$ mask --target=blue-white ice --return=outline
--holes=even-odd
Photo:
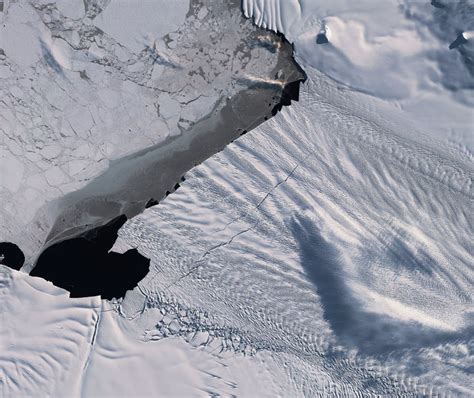
[[[208,331],[223,330],[221,351],[271,353],[275,366],[286,370],[286,378],[275,380],[275,385],[296,387],[296,394],[309,396],[400,395],[471,395],[474,387],[472,382],[474,317],[472,301],[474,270],[472,255],[472,94],[472,76],[465,57],[473,52],[469,38],[462,49],[448,50],[458,31],[472,31],[472,7],[466,2],[450,3],[444,9],[420,2],[346,2],[243,0],[244,12],[261,26],[283,32],[294,43],[297,60],[309,76],[299,101],[191,172],[183,188],[158,207],[152,208],[126,225],[116,246],[135,246],[152,260],[153,271],[140,285],[140,291],[126,298],[123,304],[129,314],[136,314],[145,305],[158,308],[171,300],[186,308],[198,308],[208,315],[196,328]],[[168,330],[162,322],[147,332],[150,339],[159,340],[168,335],[181,335],[181,331]],[[327,35],[328,44],[316,44],[318,33]],[[177,316],[179,325],[187,325]]]

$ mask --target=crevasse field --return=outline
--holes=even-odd
[[[0,385],[6,396],[30,395],[75,396],[240,396],[244,397],[355,396],[474,396],[474,315],[473,206],[474,4],[469,1],[319,0],[242,0],[242,12],[258,26],[283,33],[294,46],[295,58],[308,77],[296,102],[187,173],[183,186],[160,203],[128,221],[121,229],[113,250],[121,253],[132,247],[151,260],[150,272],[123,300],[71,299],[66,292],[41,279],[1,267],[0,272]],[[448,49],[460,34],[462,44]],[[322,34],[328,43],[316,43]]]

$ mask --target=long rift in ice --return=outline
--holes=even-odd
[[[267,366],[284,370],[285,377],[274,377],[272,385],[292,389],[293,396],[435,396],[472,394],[473,302],[474,267],[471,244],[473,195],[472,186],[472,76],[467,68],[472,48],[464,43],[449,50],[455,30],[470,31],[467,2],[439,2],[433,4],[361,1],[355,11],[346,2],[302,1],[283,19],[281,7],[297,4],[286,0],[243,1],[244,11],[263,27],[282,30],[294,42],[297,59],[309,77],[302,89],[300,101],[282,112],[191,171],[176,195],[124,224],[114,249],[135,248],[150,259],[150,273],[121,303],[120,312],[129,318],[145,316],[153,326],[141,329],[148,342],[165,341],[170,336],[181,337],[211,353],[228,351],[249,356],[257,362],[266,353],[272,357]],[[414,47],[399,45],[407,38]],[[391,62],[398,57],[409,64]],[[200,317],[187,316],[199,310]]]
[[[353,100],[338,92],[336,88],[309,69],[309,80],[302,90],[301,100],[258,128],[255,135],[247,135],[190,172],[187,180],[175,195],[131,220],[120,230],[116,250],[134,247],[151,261],[149,275],[123,300],[123,312],[130,317],[143,313],[157,321],[155,326],[142,331],[149,341],[161,341],[172,335],[187,338],[188,328],[205,333],[200,344],[211,351],[216,347],[216,339],[225,339],[216,349],[239,353],[269,352],[280,361],[301,396],[336,395],[441,395],[448,392],[463,394],[470,389],[469,369],[472,364],[472,288],[474,279],[470,242],[472,196],[450,187],[450,177],[443,182],[432,177],[432,170],[443,166],[454,171],[458,177],[468,178],[468,171],[460,160],[444,157],[422,146],[397,138],[392,127],[361,112],[357,118],[346,110]],[[197,308],[209,316],[190,325],[184,314]],[[173,324],[154,313],[165,307]]]

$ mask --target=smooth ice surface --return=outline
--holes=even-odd
[[[40,278],[35,278],[0,265],[0,395],[4,397],[33,396],[77,396],[81,388],[83,371],[87,364],[95,329],[101,306],[99,297],[76,299],[71,299],[68,292],[58,288]]]
[[[338,82],[342,89],[354,90],[374,98],[376,107],[381,100],[390,113],[401,113],[401,117],[409,119],[425,133],[462,147],[470,154],[474,148],[473,132],[474,80],[473,68],[474,44],[472,37],[454,51],[449,51],[449,46],[462,31],[468,38],[473,28],[474,5],[468,1],[441,1],[442,7],[436,7],[428,1],[362,0],[355,5],[353,1],[347,0],[324,1],[320,0],[243,0],[243,10],[257,25],[284,33],[295,46],[296,54],[305,62]],[[317,36],[324,31],[329,43],[315,46]]]

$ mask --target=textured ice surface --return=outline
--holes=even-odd
[[[136,247],[151,260],[152,271],[122,303],[123,310],[139,317],[173,303],[173,320],[158,314],[155,328],[144,332],[149,339],[159,341],[170,336],[187,336],[181,329],[189,324],[187,312],[208,314],[198,319],[200,329],[225,339],[219,349],[238,353],[269,352],[284,364],[300,395],[416,395],[471,394],[474,387],[471,379],[474,320],[472,301],[474,270],[472,256],[472,144],[471,77],[462,54],[447,48],[454,38],[440,37],[436,18],[444,19],[436,7],[414,2],[391,8],[385,3],[363,2],[360,8],[346,7],[343,2],[268,1],[244,4],[244,9],[258,24],[283,31],[295,44],[296,55],[309,77],[298,102],[192,171],[180,191],[125,225],[116,247]],[[448,36],[455,26],[462,29],[464,14],[471,12],[466,2],[462,11],[447,7],[444,28]],[[433,76],[419,72],[429,64],[440,72]],[[315,37],[324,30],[328,44],[318,44]],[[449,87],[444,79],[454,77],[457,88]],[[452,69],[442,70],[445,60],[452,62]]]
[[[210,336],[204,332],[188,332],[190,344],[184,339],[169,339],[153,342],[143,336],[142,330],[120,314],[113,304],[94,298],[70,299],[68,293],[39,278],[35,278],[0,265],[0,396],[5,397],[27,396],[32,397],[54,396],[59,397],[100,396],[156,396],[173,397],[206,396],[210,394],[250,396],[282,396],[288,394],[294,395],[295,390],[280,364],[267,352],[262,352],[251,360],[242,355],[236,356],[229,352],[219,356],[218,344],[211,349]],[[139,318],[138,326],[153,329],[153,311]]]
[[[295,396],[296,390],[282,367],[269,352],[262,352],[250,359],[246,356],[220,352],[218,338],[212,343],[214,338],[204,331],[196,331],[188,326],[188,342],[182,338],[171,338],[152,341],[143,338],[143,330],[136,326],[149,328],[148,331],[153,331],[157,312],[164,318],[174,319],[171,313],[164,316],[157,310],[150,310],[134,322],[125,319],[106,305],[102,314],[94,347],[87,370],[84,374],[82,392],[83,396],[155,396],[162,397],[221,396]],[[170,330],[175,321],[167,320]]]
[[[472,231],[471,159],[455,146],[445,146],[411,128],[400,128],[405,121],[384,119],[356,99],[359,95],[337,89],[337,85],[307,65],[309,79],[298,102],[192,171],[183,187],[166,201],[127,223],[120,233],[118,245],[137,247],[142,254],[151,258],[151,273],[138,285],[145,296],[144,313],[171,299],[188,308],[198,308],[210,315],[200,329],[217,330],[223,335],[230,328],[224,347],[241,352],[232,342],[232,336],[255,350],[267,350],[284,359],[300,393],[309,396],[330,394],[441,394],[446,392],[466,394],[473,388],[469,372],[473,362],[472,263],[470,235]],[[157,339],[172,333],[159,322],[154,333]]]
[[[449,51],[449,46],[461,32],[472,32],[469,2],[405,2],[400,9],[391,2],[314,1],[244,0],[244,8],[259,24],[282,31],[295,43],[298,59],[309,76],[299,101],[190,172],[180,190],[125,225],[113,250],[122,252],[135,247],[151,260],[151,272],[122,302],[104,303],[100,318],[86,305],[93,321],[74,341],[94,342],[80,383],[84,395],[100,394],[282,396],[471,396],[474,341],[472,233],[473,177],[471,126],[469,56],[471,39]],[[37,324],[38,338],[50,332],[50,318],[27,315],[29,327]],[[24,329],[12,313],[3,311],[2,334]],[[11,372],[8,392],[22,388],[21,376]],[[76,318],[73,301],[66,301],[63,319]],[[165,95],[163,112],[173,119],[173,100]],[[49,303],[30,298],[32,309],[46,308],[54,314]],[[9,350],[2,369],[12,369],[15,357]],[[326,44],[316,44],[316,36],[322,32],[329,38]],[[9,189],[17,189],[16,178],[4,179]],[[13,293],[8,300],[29,294],[9,288]],[[59,358],[61,344],[48,344]],[[28,379],[41,386],[42,377]],[[357,57],[350,52],[355,49],[365,56]],[[20,363],[32,367],[30,357]],[[6,276],[1,285],[12,286]],[[72,325],[61,332],[72,334]],[[11,169],[22,174],[21,165]],[[82,353],[76,360],[84,364]]]
[[[35,278],[0,265],[0,395],[4,397],[33,396],[77,396],[81,388],[83,371],[87,364],[101,306],[99,297],[76,299],[71,299],[67,291],[57,288],[40,278]]]

